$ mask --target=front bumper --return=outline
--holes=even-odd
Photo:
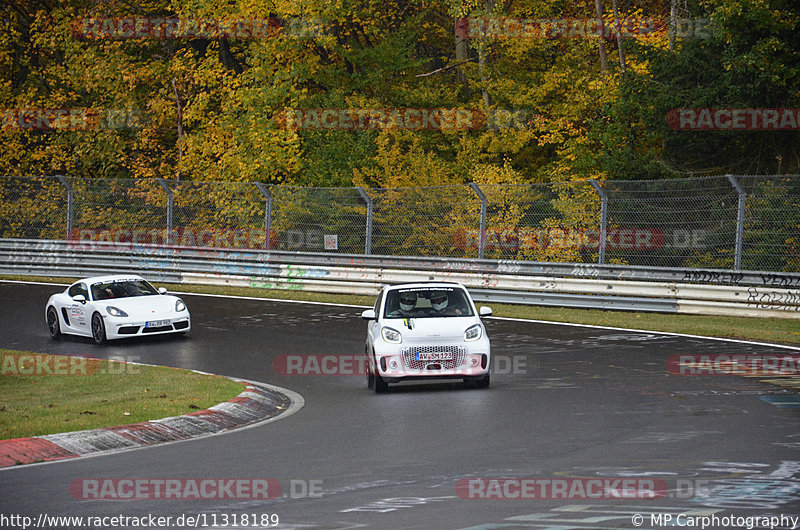
[[[398,345],[375,352],[376,372],[388,383],[405,380],[470,378],[479,379],[489,373],[491,362],[491,355],[488,341],[477,341],[473,343],[451,344],[424,344]]]
[[[106,334],[108,339],[116,339],[130,337],[156,335],[174,333],[185,333],[191,330],[191,321],[190,316],[184,314],[179,316],[160,318],[156,321],[142,321],[134,320],[127,318],[117,318],[108,316],[105,318]],[[153,324],[154,322],[158,325],[148,325],[148,323]]]

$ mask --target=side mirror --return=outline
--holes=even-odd
[[[376,320],[377,318],[375,311],[372,309],[367,309],[369,310],[364,310],[361,314],[361,318],[365,320]]]
[[[167,289],[163,287],[159,287],[158,289],[158,293],[163,295],[167,293]]]
[[[81,294],[79,294],[72,297],[73,301],[78,303],[85,304],[87,300],[85,296]]]
[[[491,308],[487,306],[481,306],[479,309],[479,315],[482,316],[487,316],[492,315],[493,312]]]

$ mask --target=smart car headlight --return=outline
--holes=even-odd
[[[384,340],[389,343],[398,344],[402,342],[402,337],[400,332],[390,327],[383,327],[381,330],[381,334]]]
[[[482,334],[482,327],[478,324],[474,324],[465,330],[464,337],[464,341],[475,341],[481,338]]]
[[[179,298],[176,302],[175,307],[175,311],[177,312],[181,312],[186,310],[186,306],[184,302],[180,299]]]
[[[128,317],[129,315],[124,311],[116,307],[112,306],[107,306],[106,309],[109,315],[116,317]]]

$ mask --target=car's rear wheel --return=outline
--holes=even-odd
[[[91,325],[92,337],[96,345],[103,345],[106,341],[106,332],[104,322],[102,316],[98,313],[94,313]]]
[[[60,324],[57,312],[54,306],[50,306],[47,311],[46,318],[48,329],[49,334],[52,339],[58,339],[61,337]]]

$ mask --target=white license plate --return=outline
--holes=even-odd
[[[453,360],[453,354],[449,352],[431,352],[427,353],[417,353],[417,361],[449,361]]]
[[[146,322],[146,328],[162,327],[168,326],[172,323],[168,320],[158,320],[156,321],[150,321]]]

